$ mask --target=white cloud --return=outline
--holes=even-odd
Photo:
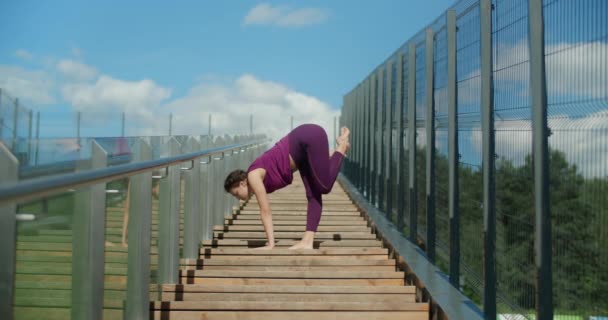
[[[246,25],[274,25],[284,27],[298,27],[323,23],[328,19],[329,15],[327,10],[319,8],[303,8],[297,9],[286,6],[273,6],[267,3],[263,3],[256,6],[250,10],[244,19],[243,24]]]
[[[608,78],[604,76],[608,71],[608,66],[605,62],[605,58],[608,53],[608,43],[600,41],[584,43],[558,43],[546,45],[546,55],[547,92],[549,96],[564,97],[572,99],[583,98],[587,99],[608,97]],[[529,81],[529,64],[519,66],[526,72],[508,72],[512,70],[507,68],[529,60],[528,45],[525,40],[512,45],[503,44],[499,43],[496,56],[496,69],[505,69],[496,75],[495,81],[501,86],[517,89],[519,94],[527,96]]]
[[[76,80],[80,81],[91,80],[97,76],[97,70],[93,67],[77,61],[66,59],[62,59],[57,64],[57,69],[66,77],[71,80]]]
[[[581,174],[586,177],[603,177],[608,176],[606,165],[606,159],[608,159],[608,145],[604,143],[608,140],[608,111],[604,110],[589,115],[583,118],[557,117],[548,119],[548,125],[552,132],[549,138],[549,147],[563,152],[568,162],[577,166]],[[514,162],[518,166],[524,164],[524,157],[532,153],[532,122],[528,120],[513,120],[503,121],[497,119],[495,123],[496,135],[495,133],[496,151],[500,157]],[[470,141],[479,157],[481,154],[482,130],[472,130],[470,134]]]
[[[33,54],[23,49],[19,49],[15,52],[15,56],[19,58],[24,60],[29,61],[33,59]]]
[[[249,117],[253,113],[254,123],[254,132],[264,134],[276,140],[290,131],[290,117],[294,116],[294,127],[303,123],[315,123],[324,127],[331,140],[333,136],[333,117],[339,114],[326,103],[314,97],[296,91],[276,82],[262,80],[252,75],[245,74],[239,77],[229,84],[211,82],[204,82],[192,88],[189,94],[166,105],[167,111],[174,113],[174,122],[179,123],[178,134],[180,130],[186,133],[206,132],[208,117],[211,113],[213,120],[212,126],[214,134],[232,133],[245,134],[249,133]]]
[[[0,87],[8,92],[8,94],[15,98],[19,98],[25,105],[48,105],[55,102],[54,92],[55,88],[55,84],[53,78],[47,72],[38,70],[34,71],[24,69],[18,66],[0,65]]]
[[[78,111],[101,112],[124,111],[131,114],[146,116],[150,116],[153,112],[163,101],[171,96],[171,90],[158,85],[154,81],[146,79],[138,81],[127,81],[113,78],[106,75],[101,75],[95,83],[78,83],[64,84],[61,89],[64,99],[70,103]]]

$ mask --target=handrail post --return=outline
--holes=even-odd
[[[199,223],[200,233],[200,237],[199,241],[208,240],[213,239],[212,228],[210,221],[210,208],[209,203],[211,199],[209,192],[209,183],[210,175],[211,157],[206,158],[208,159],[202,161],[202,166],[200,170],[200,194],[201,204],[200,208],[201,215]],[[203,150],[211,147],[209,136],[201,136],[200,140],[201,146]]]
[[[384,151],[385,149],[385,119],[386,106],[385,87],[386,83],[385,82],[385,66],[381,66],[378,70],[378,108],[377,112],[379,113],[378,118],[378,147],[379,145],[378,154],[378,172],[377,170],[378,178],[378,194],[377,207],[381,210],[385,210],[385,172],[386,174],[385,165],[386,160]]]
[[[426,33],[426,85],[425,83],[426,91],[426,150],[426,205],[427,209],[426,226],[426,251],[429,261],[435,263],[436,240],[435,209],[435,139],[435,124],[434,87],[434,33],[432,28],[427,28]]]
[[[3,257],[0,261],[0,314],[4,315],[4,319],[9,320],[14,320],[13,306],[15,283],[16,236],[16,203],[11,203],[6,205],[0,206],[0,257]],[[16,182],[18,179],[18,174],[19,162],[5,145],[0,140],[0,161],[3,165],[0,168],[0,181],[7,182]]]
[[[529,0],[529,39],[530,61],[530,86],[533,120],[533,143],[535,198],[535,262],[537,279],[536,302],[537,319],[544,320],[553,319],[552,257],[550,200],[549,193],[549,155],[548,144],[549,130],[547,124],[547,97],[545,64],[543,0]]]
[[[150,276],[151,233],[152,219],[152,172],[148,171],[130,177],[129,199],[128,248],[127,293],[126,293],[125,310],[123,320],[149,320],[149,306],[150,296],[149,292]],[[141,137],[135,143],[134,149],[135,153],[135,161],[144,161],[152,159],[152,149]]]
[[[404,171],[408,169],[403,167],[404,159],[404,152],[403,145],[404,141],[403,136],[404,132],[403,113],[403,80],[404,76],[403,71],[404,55],[400,52],[397,57],[397,70],[396,93],[396,106],[397,128],[397,153],[396,157],[397,161],[397,199],[397,226],[400,232],[402,231],[404,224],[405,189],[406,191],[405,185],[406,181],[404,179],[405,176]]]
[[[103,316],[105,259],[104,255],[105,243],[105,229],[106,183],[100,183],[77,191],[75,195],[74,204],[72,240],[72,275],[71,288],[72,300],[71,319],[84,319],[101,320]],[[92,141],[92,154],[89,162],[76,169],[79,171],[90,170],[107,167],[107,152],[96,142]]]
[[[235,158],[231,150],[229,153],[225,153],[225,157],[223,163],[223,168],[221,177],[220,184],[222,191],[221,193],[223,200],[224,207],[223,210],[224,217],[220,220],[220,225],[224,225],[224,219],[232,217],[232,206],[234,198],[228,193],[224,192],[223,187],[223,180],[229,172],[235,169],[234,164],[234,160]],[[225,134],[225,140],[227,145],[233,144],[234,142],[233,138]]]
[[[16,148],[18,131],[17,126],[18,128],[18,122],[19,114],[18,116],[19,110],[19,99],[15,97],[14,104],[13,124],[13,128],[12,144],[11,149],[15,149]]]
[[[386,203],[385,208],[388,219],[392,221],[393,206],[392,203],[393,197],[392,197],[394,185],[393,158],[393,102],[392,95],[396,93],[393,90],[393,86],[392,84],[394,75],[393,72],[393,68],[396,63],[393,58],[386,63],[385,72],[387,73],[386,80],[387,78],[386,85],[385,94],[386,136],[385,140],[386,144],[386,160],[383,165],[387,168],[385,172],[386,178],[385,177]]]
[[[187,259],[198,259],[200,240],[200,192],[200,169],[201,165],[199,159],[193,160],[193,167],[189,170],[184,171],[185,188],[184,195],[184,234],[182,258]],[[186,149],[190,152],[194,152],[200,150],[200,145],[198,141],[191,136],[186,143]]]
[[[376,140],[377,123],[376,118],[378,117],[377,108],[377,76],[375,71],[371,75],[371,80],[370,89],[371,93],[370,102],[370,115],[371,113],[370,122],[370,170],[369,176],[370,182],[370,191],[368,199],[372,204],[376,205],[376,198],[377,190],[376,192],[377,182],[377,151],[377,138]]]
[[[178,283],[179,263],[179,233],[181,184],[180,173],[180,164],[169,167],[167,176],[160,181],[159,212],[158,255],[158,261],[159,283],[166,284],[173,284]],[[179,154],[180,148],[179,142],[172,136],[163,146],[164,156],[174,156]]]
[[[416,92],[416,45],[413,43],[409,43],[408,46],[408,127],[409,167],[409,192],[410,240],[415,244],[417,244],[417,219],[416,176]]]
[[[492,5],[491,0],[480,0],[481,60],[481,79],[482,147],[483,187],[484,244],[484,312],[486,319],[496,319],[497,314],[496,297],[496,244],[495,179],[495,145],[493,91],[492,23]]]
[[[460,227],[458,170],[459,162],[458,153],[459,155],[458,136],[457,110],[456,55],[456,11],[450,8],[447,12],[447,97],[448,119],[448,182],[449,186],[448,205],[450,229],[450,255],[449,266],[450,282],[455,288],[459,288],[460,268]]]

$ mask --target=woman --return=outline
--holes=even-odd
[[[271,212],[267,194],[271,193],[292,183],[293,172],[299,170],[305,187],[308,202],[306,231],[301,241],[288,249],[312,249],[314,238],[320,219],[322,207],[322,195],[330,192],[337,177],[343,159],[350,147],[349,138],[350,130],[344,126],[341,130],[341,135],[336,139],[338,145],[336,149],[328,155],[329,149],[327,135],[323,128],[314,124],[304,124],[294,129],[286,136],[281,139],[270,149],[265,152],[252,163],[246,172],[241,170],[236,170],[230,173],[226,179],[224,186],[225,190],[237,198],[243,200],[248,199],[252,193],[256,195],[260,209],[260,214],[268,240],[267,245],[256,249],[272,249],[275,245]]]

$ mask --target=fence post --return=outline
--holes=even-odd
[[[130,177],[129,199],[128,246],[128,261],[126,302],[123,320],[148,320],[150,311],[149,305],[150,297],[149,291],[150,279],[151,230],[152,222],[152,173],[148,171]],[[152,159],[152,147],[140,138],[135,142],[134,149],[135,163]]]
[[[3,92],[1,87],[0,89],[0,140],[2,140],[4,135],[3,133],[4,129],[4,119],[2,111]]]
[[[403,114],[403,78],[404,76],[403,71],[404,55],[400,52],[397,57],[397,70],[396,93],[396,100],[397,134],[397,153],[396,157],[397,161],[397,173],[398,178],[397,187],[397,227],[401,233],[404,225],[404,213],[405,191],[404,170],[408,169],[403,167],[404,159],[404,151],[403,147],[404,139],[403,135],[404,131]]]
[[[77,191],[74,200],[74,217],[72,235],[72,275],[71,288],[72,300],[71,319],[96,319],[101,320],[103,316],[105,256],[105,229],[106,183],[99,183]],[[78,171],[83,171],[107,167],[107,152],[96,142],[92,140],[92,154],[89,163],[79,166]]]
[[[530,90],[532,98],[533,118],[533,131],[535,198],[535,260],[537,280],[536,301],[537,319],[544,320],[553,319],[552,259],[551,228],[551,221],[549,195],[549,160],[548,141],[549,131],[547,125],[547,96],[545,66],[544,31],[543,0],[529,0],[529,39],[530,61]]]
[[[77,133],[76,135],[78,140],[78,144],[80,144],[81,132],[81,113],[79,110],[77,113]]]
[[[459,161],[458,131],[457,120],[457,99],[456,66],[457,62],[456,55],[456,11],[450,8],[447,12],[447,82],[448,134],[448,182],[449,186],[448,205],[450,228],[450,255],[449,266],[450,282],[455,288],[459,288],[460,264],[460,228],[458,171]]]
[[[14,101],[14,105],[13,124],[13,136],[11,149],[16,149],[18,129],[17,131],[18,124],[19,106],[19,101],[17,97]]]
[[[492,5],[491,0],[480,0],[481,59],[481,91],[482,132],[483,193],[484,237],[484,312],[486,319],[496,319],[496,265],[495,252],[496,230],[495,195],[495,145],[493,94],[493,75],[492,40]]]
[[[427,28],[426,33],[426,85],[426,107],[427,111],[426,116],[426,181],[427,227],[426,234],[426,250],[427,256],[430,262],[435,263],[436,238],[435,209],[435,129],[434,82],[434,33],[431,28]]]
[[[376,135],[376,130],[377,122],[376,124],[377,112],[376,108],[377,102],[377,89],[377,77],[375,72],[373,72],[370,77],[370,115],[369,124],[370,122],[369,139],[370,148],[369,156],[370,170],[368,174],[368,181],[370,181],[370,191],[368,195],[368,200],[371,204],[375,204],[376,188],[376,172],[377,168],[376,157],[376,150],[377,146]]]
[[[40,134],[40,111],[38,111],[36,117],[36,144],[35,142],[36,147],[35,154],[35,165],[38,165],[39,160],[39,156]]]
[[[167,167],[167,176],[160,181],[159,212],[158,253],[158,261],[159,283],[166,284],[174,284],[178,283],[179,264],[179,234],[181,183],[180,175],[181,165],[179,164]],[[163,146],[163,157],[177,156],[180,151],[180,143],[172,136]]]
[[[184,171],[185,188],[184,197],[184,233],[182,258],[187,259],[198,259],[200,240],[200,193],[200,168],[201,166],[199,158],[192,160],[192,167]],[[196,139],[190,136],[186,142],[186,149],[190,152],[195,152],[200,150],[200,145]]]
[[[392,222],[392,198],[394,183],[393,174],[394,176],[393,169],[393,114],[392,95],[394,94],[392,85],[393,77],[393,65],[397,62],[391,59],[386,64],[385,71],[387,74],[386,78],[385,101],[385,111],[386,119],[385,123],[386,127],[386,153],[385,151],[386,159],[383,166],[386,167],[385,187],[386,195],[385,197],[386,201],[385,209],[387,218]]]
[[[16,238],[16,204],[13,203],[8,205],[0,206],[0,255],[2,259],[0,263],[0,314],[5,315],[3,319],[14,320],[13,308],[15,279]],[[0,168],[0,181],[7,182],[18,182],[18,174],[19,162],[2,142],[0,142],[0,161],[3,165]]]
[[[373,181],[373,165],[372,161],[373,157],[372,153],[373,149],[373,120],[372,122],[374,112],[373,111],[373,93],[372,91],[373,75],[367,77],[365,90],[367,95],[366,96],[366,106],[365,110],[366,124],[366,129],[365,133],[366,139],[366,173],[365,171],[366,189],[365,196],[368,202],[372,203],[372,197],[371,197]]]
[[[201,205],[201,215],[199,227],[201,231],[199,241],[209,240],[213,239],[213,235],[210,231],[210,208],[209,203],[211,200],[209,186],[210,175],[211,157],[206,157],[199,162],[202,166],[200,170],[200,197],[202,202]],[[201,136],[200,140],[201,146],[201,150],[205,150],[211,148],[210,140],[210,136]]]
[[[416,47],[414,43],[409,43],[408,46],[408,127],[409,163],[409,189],[410,229],[410,241],[417,245],[417,220],[416,177],[416,94]]]
[[[385,186],[386,188],[385,175],[386,171],[385,164],[386,159],[385,154],[385,132],[386,128],[385,124],[386,118],[386,97],[385,88],[386,84],[385,78],[386,66],[384,65],[379,67],[378,73],[379,75],[378,82],[379,80],[378,89],[378,110],[379,114],[378,119],[378,143],[379,147],[378,156],[378,182],[379,180],[378,189],[378,207],[381,211],[385,209]]]
[[[124,137],[126,133],[125,127],[126,123],[126,117],[125,112],[122,112],[121,127],[121,136]]]
[[[351,127],[353,132],[352,137],[352,145],[354,146],[352,155],[353,163],[353,172],[355,180],[354,180],[358,189],[361,187],[360,180],[360,149],[358,144],[359,142],[359,135],[360,133],[358,129],[359,116],[360,90],[360,85],[358,85],[355,90],[353,97]]]
[[[169,118],[169,134],[167,135],[172,136],[172,127],[173,115],[174,114],[170,113]]]

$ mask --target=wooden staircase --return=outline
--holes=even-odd
[[[234,217],[225,221],[225,225],[214,227],[214,240],[204,241],[199,260],[181,260],[180,284],[162,284],[162,301],[151,301],[151,318],[160,320],[221,319],[265,320],[330,319],[366,320],[373,319],[429,319],[429,304],[416,302],[416,287],[404,285],[405,272],[397,271],[395,259],[389,259],[388,251],[371,231],[362,215],[348,198],[342,187],[336,184],[331,194],[323,196],[324,210],[312,250],[292,250],[286,249],[300,240],[305,230],[306,218],[306,202],[304,189],[299,177],[294,177],[294,184],[270,195],[276,247],[271,250],[252,250],[265,244],[266,238],[255,198],[246,203]]]

